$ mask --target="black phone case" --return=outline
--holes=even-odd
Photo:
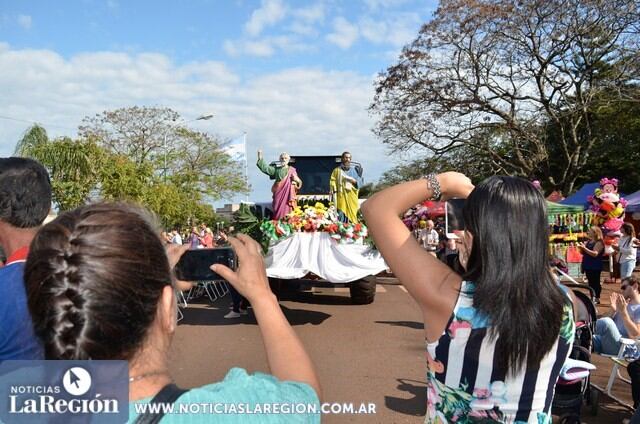
[[[237,259],[235,253],[231,247],[224,247],[222,248],[200,249],[190,250],[184,253],[176,265],[175,270],[176,278],[180,280],[191,281],[201,281],[224,280],[221,276],[211,270],[210,266],[214,264],[222,264],[232,269],[236,269],[237,265]]]

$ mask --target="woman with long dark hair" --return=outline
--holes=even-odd
[[[238,404],[293,403],[318,404],[319,384],[311,361],[300,341],[284,316],[269,286],[259,244],[244,235],[229,240],[238,257],[240,265],[236,272],[222,265],[211,267],[250,301],[261,331],[272,376],[260,373],[250,374],[239,368],[231,369],[223,381],[192,389],[182,394],[172,385],[167,355],[176,326],[175,284],[171,269],[189,246],[175,246],[168,256],[149,216],[144,210],[128,204],[105,204],[85,206],[62,214],[41,229],[32,242],[25,270],[25,284],[35,332],[42,342],[47,360],[129,360],[129,397],[131,402],[148,403],[159,393],[168,391],[177,397],[177,403],[233,403]],[[320,422],[319,414],[266,414],[251,415],[220,415],[215,417],[216,422],[234,423],[255,422]],[[212,416],[204,412],[199,415],[172,415],[172,422],[211,422]]]
[[[604,243],[602,230],[597,226],[592,226],[587,233],[588,241],[578,245],[583,254],[582,258],[581,269],[585,274],[589,285],[594,291],[595,296],[594,303],[600,304],[601,286],[601,273],[603,268]]]
[[[427,422],[459,422],[464,419],[479,419],[485,422],[550,422],[550,407],[560,368],[568,356],[573,339],[574,328],[571,303],[555,282],[548,266],[548,232],[545,201],[539,191],[528,181],[510,177],[491,177],[474,188],[469,179],[462,174],[449,172],[393,186],[376,194],[363,204],[362,211],[376,244],[397,277],[420,306],[423,315],[427,345]],[[464,209],[465,231],[460,247],[461,263],[467,270],[461,276],[423,250],[414,239],[399,217],[408,208],[427,199],[440,199],[467,198]]]

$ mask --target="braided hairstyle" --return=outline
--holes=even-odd
[[[131,359],[140,348],[156,315],[157,307],[164,286],[172,284],[171,272],[165,251],[148,212],[138,207],[123,203],[97,203],[66,212],[42,228],[32,242],[25,268],[25,281],[29,308],[36,334],[43,343],[46,359]]]

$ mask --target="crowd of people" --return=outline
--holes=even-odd
[[[457,239],[447,236],[445,232],[444,222],[442,220],[434,221],[430,219],[428,220],[419,222],[419,226],[413,233],[415,238],[425,251],[436,257],[453,269],[457,269],[458,257],[458,244]]]
[[[161,240],[168,244],[182,245],[187,243],[192,248],[212,248],[228,244],[228,238],[227,234],[229,231],[233,231],[233,226],[228,229],[222,228],[218,228],[214,233],[206,223],[202,223],[198,226],[192,226],[189,232],[182,232],[177,228],[175,228],[169,232],[163,231],[161,233]]]
[[[41,226],[51,206],[51,187],[46,169],[36,161],[22,158],[0,158],[0,244],[8,256],[0,272],[0,359],[120,359],[129,361],[130,403],[150,403],[161,393],[173,392],[176,403],[319,403],[323,396],[314,364],[271,293],[259,244],[245,235],[214,234],[204,223],[183,235],[176,230],[163,235],[148,211],[127,203],[96,203],[65,212],[48,224]],[[426,423],[466,419],[487,422],[550,422],[551,404],[560,370],[571,350],[575,329],[572,299],[561,289],[549,267],[546,207],[544,197],[529,181],[512,177],[491,177],[475,186],[463,174],[448,172],[396,185],[375,194],[362,205],[362,211],[376,244],[393,272],[422,310],[426,343],[427,387]],[[230,369],[224,380],[185,391],[173,386],[167,356],[176,327],[176,280],[171,270],[188,249],[213,246],[228,242],[240,259],[236,271],[218,263],[210,268],[228,281],[241,300],[234,299],[233,318],[251,304],[264,342],[270,373],[250,373],[240,368]],[[637,279],[626,278],[621,293],[611,297],[613,317],[599,319],[594,340],[596,351],[613,352],[621,336],[640,337],[640,289]],[[440,200],[450,198],[467,198],[464,209],[465,231],[458,240],[441,239],[433,222],[427,222],[416,239],[400,218],[408,208],[427,199]],[[320,414],[304,414],[218,417],[226,422],[320,422]],[[594,230],[583,250],[599,255],[598,233]],[[182,418],[206,423],[208,416]],[[130,408],[130,420],[136,420],[137,412]],[[459,267],[447,266],[454,258]]]

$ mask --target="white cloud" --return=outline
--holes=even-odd
[[[311,7],[291,10],[280,0],[262,0],[261,7],[253,11],[250,18],[244,26],[245,37],[235,40],[226,39],[223,43],[223,49],[229,55],[234,57],[245,55],[259,57],[271,57],[278,51],[288,53],[306,50],[310,47],[300,41],[300,36],[315,35],[314,23],[324,18],[324,10],[322,5],[315,5]],[[265,28],[276,25],[285,19],[289,14],[292,21],[279,36],[259,37]]]
[[[307,37],[314,37],[318,35],[318,31],[315,25],[308,24],[301,22],[297,21],[290,24],[287,29],[291,32],[300,36]]]
[[[264,28],[271,26],[281,21],[286,16],[286,8],[281,0],[262,0],[261,7],[253,11],[249,20],[245,25],[244,29],[247,34],[253,37],[260,35]]]
[[[305,8],[296,9],[292,11],[292,15],[296,18],[305,22],[308,23],[322,22],[325,17],[325,6],[321,3],[317,3],[309,7]]]
[[[333,20],[333,29],[334,31],[326,36],[327,40],[332,43],[343,49],[347,49],[358,39],[358,28],[343,17],[339,17]]]
[[[261,57],[267,57],[272,56],[275,51],[271,43],[265,40],[241,40],[235,41],[229,40],[225,40],[223,44],[223,48],[228,55],[235,57],[245,55]]]
[[[230,40],[225,40],[223,44],[223,48],[228,55],[235,57],[245,55],[259,57],[269,57],[278,51],[289,53],[303,51],[311,48],[307,45],[287,36],[279,36],[275,37],[268,37],[260,39],[238,40],[234,41]]]
[[[24,29],[29,30],[32,26],[32,17],[28,15],[22,15],[22,14],[17,16],[17,23]]]
[[[325,6],[321,3],[317,3],[309,7],[292,10],[291,13],[293,20],[287,29],[295,34],[303,36],[309,36],[313,37],[317,36],[319,27],[323,22],[325,18]]]
[[[362,37],[375,44],[388,44],[397,47],[401,47],[415,39],[421,24],[423,22],[419,14],[415,13],[402,13],[389,16],[384,19],[376,20],[369,16],[363,18],[357,23]]]
[[[223,48],[227,54],[236,57],[242,55],[265,57],[271,56],[280,51],[287,53],[315,50],[307,40],[316,39],[323,23],[327,12],[324,2],[317,2],[308,7],[292,8],[285,4],[280,0],[262,0],[261,7],[253,11],[251,17],[244,27],[244,35],[241,39],[223,41]],[[265,28],[281,23],[281,27],[273,29],[277,36],[259,37]]]
[[[71,128],[76,128],[83,118],[107,110],[135,105],[142,106],[168,106],[181,113],[186,120],[204,113],[216,113],[212,121],[192,123],[194,128],[217,133],[226,138],[233,138],[247,131],[250,182],[254,188],[250,200],[267,201],[271,197],[270,184],[254,165],[256,149],[263,148],[266,158],[275,158],[280,151],[286,150],[293,154],[337,154],[347,149],[353,152],[354,158],[365,165],[365,178],[369,181],[376,179],[389,165],[384,148],[369,131],[374,123],[367,110],[373,94],[372,77],[351,72],[328,72],[316,69],[301,68],[289,69],[244,80],[221,62],[201,61],[178,65],[162,54],[146,53],[92,52],[65,58],[52,50],[18,50],[0,42],[0,69],[4,70],[0,85],[0,116],[41,122],[52,136],[75,135]],[[0,156],[10,155],[28,124],[4,119],[0,127]]]
[[[364,0],[364,2],[368,8],[375,11],[381,9],[385,9],[397,7],[402,5],[406,3],[411,0]]]

